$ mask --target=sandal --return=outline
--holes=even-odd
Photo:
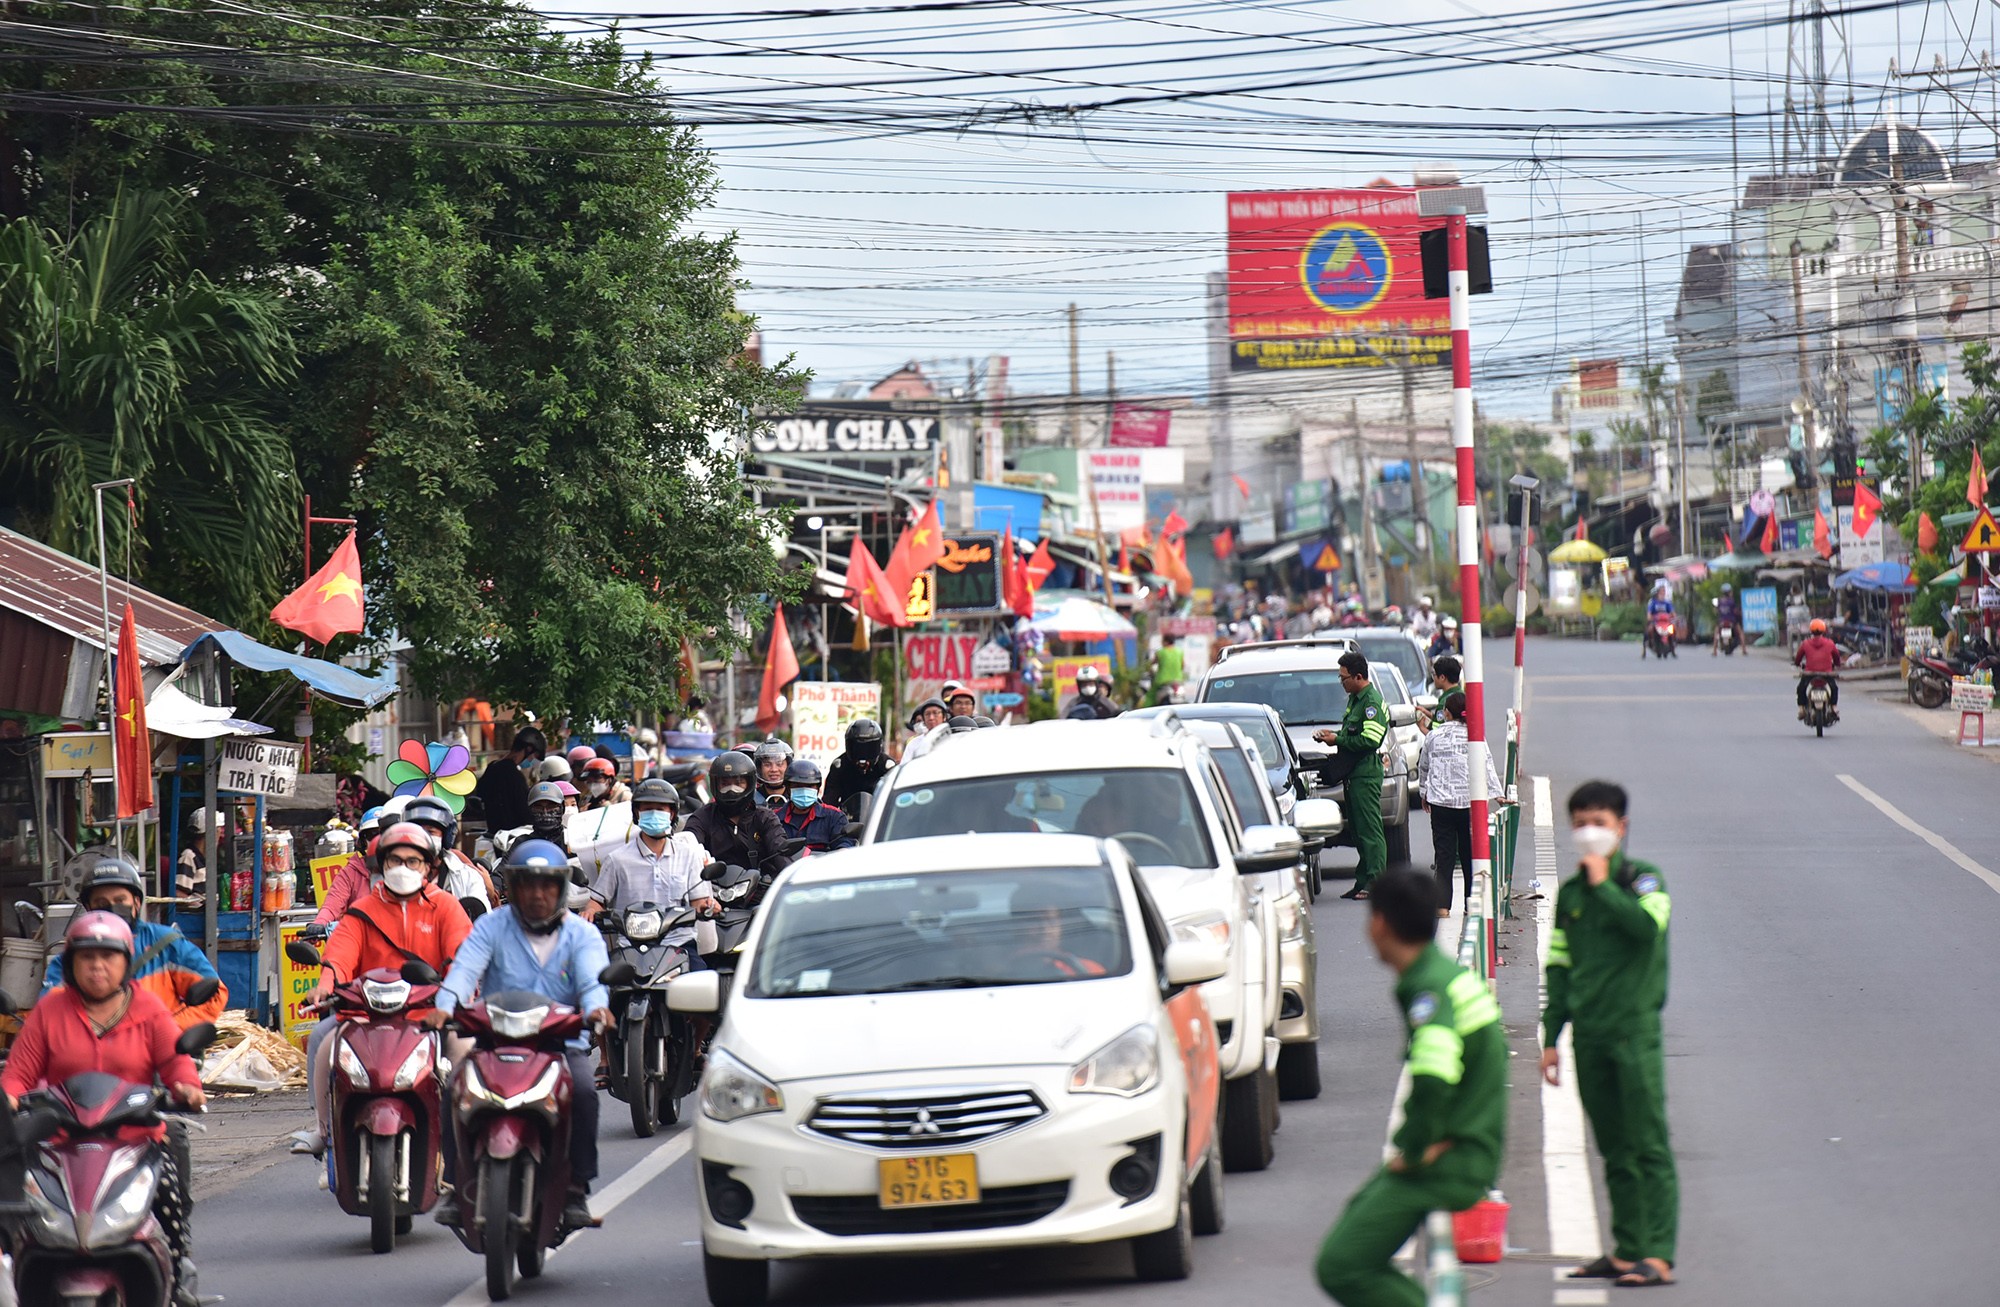
[[[1615,1279],[1627,1273],[1632,1268],[1622,1268],[1615,1264],[1608,1255],[1601,1255],[1592,1262],[1569,1271],[1565,1278],[1572,1279]]]
[[[1620,1275],[1613,1282],[1616,1287],[1664,1287],[1674,1284],[1675,1280],[1666,1275],[1655,1265],[1649,1261],[1642,1260]]]

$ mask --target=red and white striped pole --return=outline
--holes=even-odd
[[[1453,385],[1451,419],[1457,478],[1456,539],[1460,581],[1463,689],[1467,699],[1468,754],[1473,875],[1476,890],[1482,895],[1481,915],[1486,918],[1487,975],[1497,974],[1497,936],[1493,898],[1490,802],[1487,781],[1489,758],[1485,715],[1479,534],[1469,331],[1469,279],[1466,210],[1458,206],[1447,213],[1448,286]]]

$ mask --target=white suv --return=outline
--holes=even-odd
[[[1143,721],[1060,721],[956,735],[928,755],[897,767],[879,785],[863,843],[966,833],[1077,833],[1120,840],[1140,865],[1146,884],[1179,939],[1212,941],[1228,948],[1229,971],[1201,988],[1217,1026],[1225,1085],[1223,1155],[1226,1170],[1260,1170],[1269,1164],[1277,1118],[1276,1068],[1282,995],[1276,905],[1251,884],[1258,873],[1288,870],[1303,850],[1296,830],[1243,823],[1208,748],[1170,717]]]

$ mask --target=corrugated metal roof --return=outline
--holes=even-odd
[[[98,649],[104,647],[98,571],[93,567],[17,532],[0,527],[0,605]],[[206,634],[231,629],[225,624],[115,578],[111,582],[114,642],[120,613],[129,595],[140,628],[138,639],[141,658],[149,665],[162,666],[177,664],[182,650]]]

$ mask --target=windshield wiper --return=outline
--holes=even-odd
[[[1036,982],[1022,980],[955,975],[912,980],[891,985],[870,992],[882,993],[940,989],[956,989],[1009,986]]]

